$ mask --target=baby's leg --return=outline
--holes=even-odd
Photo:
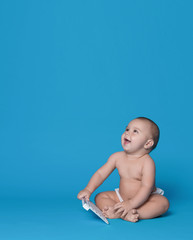
[[[116,213],[115,209],[114,211],[114,206],[115,204],[120,202],[116,193],[114,192],[116,191],[109,191],[107,192],[103,192],[96,195],[95,200],[97,207],[99,207],[103,213],[105,217],[110,218],[122,218],[121,215],[123,213]],[[125,219],[125,217],[122,219],[133,222],[139,221],[138,220],[139,215],[135,209],[132,209],[127,215],[127,219]]]
[[[118,218],[121,216],[117,216],[115,213],[114,208],[113,208],[115,204],[119,202],[119,200],[115,192],[116,191],[108,191],[106,192],[102,192],[96,195],[95,200],[95,202],[97,206],[104,214],[105,212],[106,217],[111,218]]]
[[[139,214],[139,219],[149,219],[157,217],[163,214],[168,210],[169,206],[169,202],[166,197],[156,194],[154,194],[150,196],[147,202],[145,202],[142,206],[137,209],[137,211]]]

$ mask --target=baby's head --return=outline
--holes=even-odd
[[[154,149],[155,149],[158,143],[160,134],[159,127],[151,120],[147,118],[143,117],[138,117],[130,122],[127,127],[124,134],[122,136],[122,145],[124,149],[125,150],[129,152],[134,151],[134,152],[143,149],[147,152],[149,153]]]

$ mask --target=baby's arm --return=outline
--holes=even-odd
[[[80,200],[85,197],[88,201],[90,196],[104,181],[113,171],[116,167],[116,153],[115,153],[111,155],[108,160],[102,167],[97,170],[91,178],[85,189],[79,192],[78,196],[77,196]]]

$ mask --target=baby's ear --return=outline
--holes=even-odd
[[[149,141],[148,139],[144,146],[145,149],[147,150],[151,148],[154,144],[154,140],[153,139],[149,139]]]

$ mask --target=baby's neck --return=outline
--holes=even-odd
[[[125,151],[123,152],[125,152],[125,156],[130,159],[138,159],[144,157],[145,155],[149,155],[148,154],[147,152],[140,152],[136,153],[138,152],[132,153]]]

